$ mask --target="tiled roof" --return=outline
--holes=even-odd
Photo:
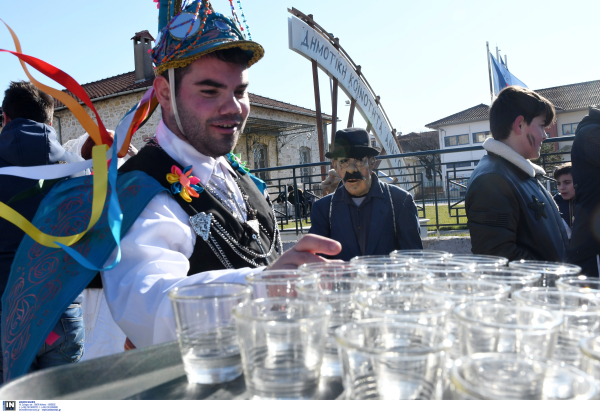
[[[403,153],[407,153],[428,150],[434,150],[439,149],[439,141],[438,137],[439,133],[438,131],[426,131],[417,133],[413,132],[397,136],[397,141],[401,148]]]
[[[451,123],[487,119],[489,115],[489,106],[485,104],[480,104],[470,108],[439,120],[429,124],[425,125],[425,127],[432,128],[440,126]]]
[[[600,105],[600,80],[586,82],[536,90],[535,91],[552,102],[557,109],[570,110],[585,108],[592,105]]]
[[[135,82],[135,71],[126,73],[81,85],[88,94],[91,99],[97,99],[120,93],[129,92],[138,89],[146,89],[153,85],[153,79],[146,80],[138,83]],[[257,104],[276,109],[288,110],[311,116],[315,116],[316,112],[312,110],[291,104],[250,93],[249,94],[251,104]],[[55,109],[62,108],[65,106],[60,102],[55,99]],[[331,120],[331,116],[323,113],[323,119]],[[72,93],[65,90],[64,91],[74,97]]]
[[[535,90],[538,93],[552,102],[558,111],[582,109],[592,105],[600,105],[600,80],[592,81]],[[489,105],[481,104],[457,113],[426,125],[426,127],[433,128],[441,126],[446,124],[462,122],[488,119],[489,115]]]

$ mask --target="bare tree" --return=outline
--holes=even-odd
[[[439,140],[437,131],[423,131],[418,133],[412,132],[405,135],[399,135],[395,138],[402,149],[403,153],[408,153],[435,150],[439,150]],[[433,179],[433,172],[437,173],[441,179],[442,178],[441,159],[439,154],[433,155],[421,155],[415,154],[420,164],[424,166],[426,175],[429,180]],[[434,159],[435,161],[435,169],[434,166]]]

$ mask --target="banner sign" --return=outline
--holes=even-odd
[[[346,94],[357,101],[356,106],[363,118],[372,125],[371,131],[381,147],[385,148],[386,154],[401,154],[391,129],[373,96],[362,80],[349,63],[331,43],[318,32],[296,17],[289,17],[288,22],[289,48],[308,59],[315,60],[320,68],[327,73],[330,77],[338,79],[339,85]],[[402,158],[385,160],[391,168],[400,168],[405,166]],[[395,170],[393,174],[400,175],[404,170]]]

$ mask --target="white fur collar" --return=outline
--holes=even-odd
[[[488,137],[483,144],[483,148],[487,151],[497,155],[512,163],[531,177],[535,177],[537,174],[546,175],[544,169],[528,160],[500,141],[496,140],[492,137]]]

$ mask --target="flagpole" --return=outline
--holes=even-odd
[[[494,95],[493,88],[491,71],[490,58],[489,46],[489,42],[486,41],[487,54],[488,72],[489,77],[490,89],[491,103],[493,103]]]

